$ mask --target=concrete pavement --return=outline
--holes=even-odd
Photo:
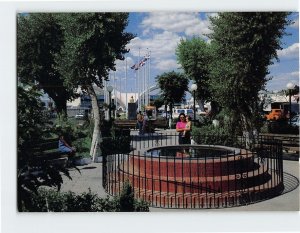
[[[105,197],[108,195],[102,187],[102,163],[93,163],[88,165],[82,166],[78,166],[80,173],[74,169],[69,172],[73,180],[70,180],[65,176],[61,191],[65,192],[70,191],[74,192],[78,194],[86,192],[90,189],[93,193],[97,194],[101,197]],[[271,199],[250,205],[230,208],[217,209],[213,209],[213,211],[300,211],[299,202],[299,185],[297,188],[289,192],[279,196]],[[286,183],[290,190],[292,186],[296,188],[299,177],[299,161],[290,161],[284,160],[283,164],[285,172],[291,175],[285,175]],[[164,211],[190,211],[188,210],[170,209],[154,208],[150,208],[150,211],[155,212]]]
[[[299,160],[295,160],[295,155],[284,154],[283,169],[285,173],[284,178],[285,189],[282,195],[268,200],[253,204],[245,206],[208,210],[211,211],[300,211],[299,196]],[[93,193],[100,195],[98,196],[103,197],[109,196],[102,187],[102,163],[93,163],[86,165],[82,166],[78,166],[80,173],[75,169],[70,171],[70,174],[73,180],[70,180],[66,177],[64,177],[64,182],[62,186],[61,191],[71,191],[79,194],[84,192],[88,192],[89,188]],[[154,208],[150,208],[150,211],[154,212],[167,211],[187,211],[189,210],[170,209]],[[174,130],[165,130],[160,133],[174,133]],[[132,131],[131,135],[135,135],[139,132],[135,131]],[[291,158],[292,160],[287,160]]]

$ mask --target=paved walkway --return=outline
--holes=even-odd
[[[94,193],[98,194],[100,197],[104,197],[108,196],[102,187],[102,163],[93,163],[88,165],[82,166],[78,166],[80,173],[75,169],[69,172],[73,180],[70,180],[65,176],[61,191],[71,191],[79,194],[84,192],[88,192],[89,189]],[[213,211],[258,211],[300,211],[299,200],[299,186],[292,191],[286,193],[275,198],[246,206],[218,209],[213,209]],[[284,160],[283,164],[284,172],[291,175],[285,175],[285,185],[290,187],[286,189],[290,189],[291,185],[295,187],[295,183],[299,182],[299,161]],[[170,209],[154,208],[150,208],[150,211],[155,212],[164,211],[188,211],[186,210]],[[165,130],[159,132],[162,133],[168,134],[171,133],[175,133],[175,130]],[[143,146],[144,141],[140,141],[139,147]],[[132,135],[136,135],[138,131],[132,131]],[[289,158],[289,154],[285,154],[284,158]]]
[[[89,188],[93,193],[95,193],[102,197],[106,197],[108,195],[102,187],[102,163],[94,163],[87,165],[77,167],[80,169],[80,173],[76,170],[70,171],[72,179],[71,181],[65,176],[61,191],[71,191],[79,194],[84,192],[88,192]],[[220,209],[212,210],[215,211],[263,211],[300,211],[299,202],[299,186],[294,190],[284,194],[275,198],[254,204],[239,207]],[[284,160],[284,171],[298,178],[299,181],[299,165],[298,161],[290,161]],[[189,210],[168,209],[154,208],[150,208],[150,211],[154,212],[165,211],[187,211]],[[288,179],[289,183],[291,180],[289,177]]]

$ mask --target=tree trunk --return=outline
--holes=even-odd
[[[102,138],[100,128],[100,111],[99,109],[97,97],[93,87],[91,86],[93,85],[89,85],[88,87],[87,85],[87,91],[91,99],[93,116],[94,123],[94,127],[92,141],[90,152],[90,155],[95,163],[97,157],[101,156],[102,153],[101,152],[100,145],[102,141]]]
[[[195,103],[199,105],[199,110],[200,108],[201,112],[204,112],[204,101],[202,98],[195,101]]]
[[[255,140],[255,136],[254,134],[255,130],[253,128],[251,123],[244,114],[241,114],[241,119],[243,131],[243,136],[245,137],[246,147],[248,149],[250,149],[251,145],[253,144]]]
[[[50,98],[52,98],[55,104],[55,107],[58,115],[64,116],[67,117],[67,107],[66,100],[62,99],[60,96],[52,95],[48,94]]]

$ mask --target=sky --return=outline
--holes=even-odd
[[[177,62],[175,52],[177,46],[181,39],[188,39],[194,36],[203,38],[204,40],[209,41],[205,35],[211,32],[210,27],[209,16],[215,16],[215,13],[179,12],[139,12],[139,13],[129,13],[129,23],[125,31],[133,33],[137,36],[129,42],[128,47],[131,51],[126,55],[127,63],[127,83],[125,86],[125,75],[126,65],[125,61],[117,61],[116,65],[117,71],[110,77],[115,77],[115,82],[120,84],[117,88],[121,87],[121,90],[125,90],[127,85],[127,91],[134,91],[137,86],[135,76],[137,72],[129,68],[136,63],[151,51],[151,59],[147,61],[147,65],[150,61],[150,86],[154,85],[156,76],[171,70],[180,71],[180,66]],[[287,35],[282,38],[281,42],[282,50],[277,51],[279,61],[274,60],[274,64],[269,67],[270,73],[268,76],[271,80],[267,82],[266,89],[270,91],[278,91],[286,88],[286,83],[291,82],[298,84],[299,80],[299,14],[293,11],[289,17],[294,23],[286,28]]]

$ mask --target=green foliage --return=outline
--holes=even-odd
[[[212,125],[206,125],[199,128],[195,127],[194,127],[192,131],[192,137],[194,141],[198,144],[218,145],[231,146],[236,146],[237,140],[236,141],[236,136],[232,134],[228,127],[215,127]]]
[[[131,138],[130,134],[130,130],[127,131],[123,130],[112,129],[112,136],[108,137],[103,137],[103,140],[100,146],[101,147],[102,155],[107,155],[123,153],[128,153],[131,151],[130,146]]]
[[[287,120],[283,119],[271,122],[273,121],[266,121],[264,127],[264,131],[267,133],[284,134],[299,134],[299,127],[295,126],[293,126],[289,125]]]
[[[94,194],[90,190],[87,192],[78,195],[72,192],[58,192],[54,190],[41,188],[39,189],[38,193],[29,193],[30,198],[31,200],[30,205],[24,206],[19,210],[22,212],[118,212],[123,211],[148,212],[149,208],[148,203],[142,200],[141,201],[134,199],[131,186],[127,184],[123,190],[120,196],[112,198],[107,197],[105,198],[101,198]]]
[[[120,211],[123,212],[132,212],[134,209],[134,196],[133,191],[131,185],[127,182],[126,182],[123,187],[122,191],[119,198],[120,206]]]
[[[169,104],[170,105],[170,109],[172,109],[172,106],[177,102],[181,102],[185,96],[185,91],[189,90],[188,89],[188,81],[187,77],[183,74],[174,72],[175,71],[170,71],[172,72],[166,72],[156,77],[156,80],[160,89],[161,89],[162,93],[161,95],[163,99],[165,104]]]
[[[59,19],[59,23],[64,29],[64,44],[60,53],[56,60],[59,65],[58,70],[64,77],[64,83],[69,86],[76,88],[80,86],[82,91],[87,93],[91,98],[92,107],[94,116],[92,140],[91,148],[100,148],[94,143],[98,143],[97,136],[100,132],[101,120],[101,115],[95,91],[93,85],[98,85],[101,89],[103,86],[103,80],[108,80],[108,75],[111,70],[115,70],[115,60],[124,60],[124,54],[128,52],[126,45],[134,36],[130,33],[124,31],[128,23],[128,13],[109,13],[59,13],[55,15]],[[95,157],[98,150],[91,150],[90,156]]]
[[[186,75],[191,79],[194,80],[198,87],[196,93],[198,99],[202,99],[209,100],[210,98],[210,92],[208,88],[207,82],[209,77],[209,66],[212,56],[210,45],[200,38],[195,37],[189,40],[181,40],[176,50],[177,59],[180,64],[184,70]]]
[[[18,86],[17,96],[18,104],[17,102],[18,113],[17,118],[18,116],[18,154],[19,158],[26,155],[32,147],[32,142],[38,142],[43,138],[44,134],[44,130],[46,126],[47,121],[43,114],[43,107],[41,102],[39,98],[42,95],[36,89],[28,87],[26,89],[21,86]]]
[[[210,18],[212,25],[211,43],[209,44],[199,38],[194,38],[186,41],[182,40],[176,51],[177,59],[181,65],[188,77],[196,81],[198,85],[197,95],[200,100],[203,99],[210,100],[212,104],[212,112],[211,116],[214,117],[222,109],[226,111],[230,116],[231,130],[237,131],[237,129],[242,128],[247,131],[261,126],[259,112],[261,107],[258,97],[258,92],[263,89],[268,80],[266,76],[269,72],[268,68],[273,62],[274,58],[277,59],[277,50],[281,49],[280,40],[285,33],[285,26],[291,23],[286,18],[289,13],[281,12],[246,12],[228,13],[219,13],[218,16]]]
[[[64,38],[65,42],[60,55],[57,58],[57,62],[60,64],[59,69],[64,76],[65,81],[68,85],[75,86],[80,85],[84,91],[87,85],[95,84],[101,87],[102,85],[102,78],[107,79],[109,71],[115,69],[115,59],[123,60],[124,58],[123,54],[129,51],[125,48],[126,44],[134,37],[131,33],[123,32],[128,23],[128,13],[60,13],[55,15],[59,19],[60,25],[64,27]]]
[[[159,98],[155,99],[153,104],[156,108],[157,109],[164,105],[164,101],[162,96],[159,96]]]
[[[60,116],[55,123],[55,127],[52,131],[53,133],[52,137],[58,138],[60,134],[64,135],[65,139],[68,143],[76,148],[76,155],[84,157],[90,157],[89,153],[91,144],[91,130],[90,126],[88,122],[86,122],[81,126],[79,126],[77,120],[75,119],[61,117]]]
[[[72,89],[68,86],[65,86],[61,74],[57,68],[58,64],[55,60],[57,56],[60,52],[64,42],[63,37],[63,29],[59,24],[54,14],[48,13],[34,13],[30,14],[19,14],[17,20],[17,73],[20,82],[28,84],[37,84],[38,88],[42,89],[54,100],[58,113],[66,112],[66,101],[75,96]]]
[[[18,155],[17,159],[18,163],[17,168],[17,188],[18,208],[19,210],[30,205],[31,201],[30,197],[31,193],[37,193],[38,188],[41,186],[46,186],[60,188],[63,181],[61,175],[63,174],[70,178],[68,170],[65,168],[60,166],[56,166],[46,161],[38,161],[35,157],[35,148],[39,143],[44,142],[48,136],[48,125],[43,113],[43,108],[40,99],[40,93],[35,90],[35,88],[26,87],[26,90],[22,86],[18,86],[18,142]],[[40,169],[38,172],[31,169],[38,163]]]
[[[125,182],[122,189],[120,196],[116,197],[115,200],[119,205],[118,206],[118,211],[123,212],[134,212],[132,211],[141,212],[145,212],[149,211],[148,203],[143,200],[140,201],[135,199],[132,187],[129,182]]]
[[[235,124],[236,127],[241,127],[247,131],[253,128],[253,124],[259,110],[258,101],[258,92],[263,89],[268,79],[265,77],[269,72],[268,68],[277,57],[276,51],[281,49],[280,42],[280,38],[285,34],[284,30],[286,25],[290,23],[286,18],[289,13],[279,12],[252,12],[246,13],[239,12],[235,13],[221,13],[216,17],[211,19],[213,32],[210,36],[212,40],[211,43],[213,50],[213,58],[210,67],[209,87],[215,99],[221,106],[234,114],[240,124]]]
[[[192,133],[194,141],[200,144],[213,144],[229,146],[235,146],[237,141],[236,138],[242,135],[242,130],[234,125],[239,124],[238,119],[231,111],[226,111],[224,108],[220,113],[215,116],[214,120],[218,120],[218,125],[214,126],[212,119],[208,117],[203,118],[200,123],[201,127],[193,127]]]

